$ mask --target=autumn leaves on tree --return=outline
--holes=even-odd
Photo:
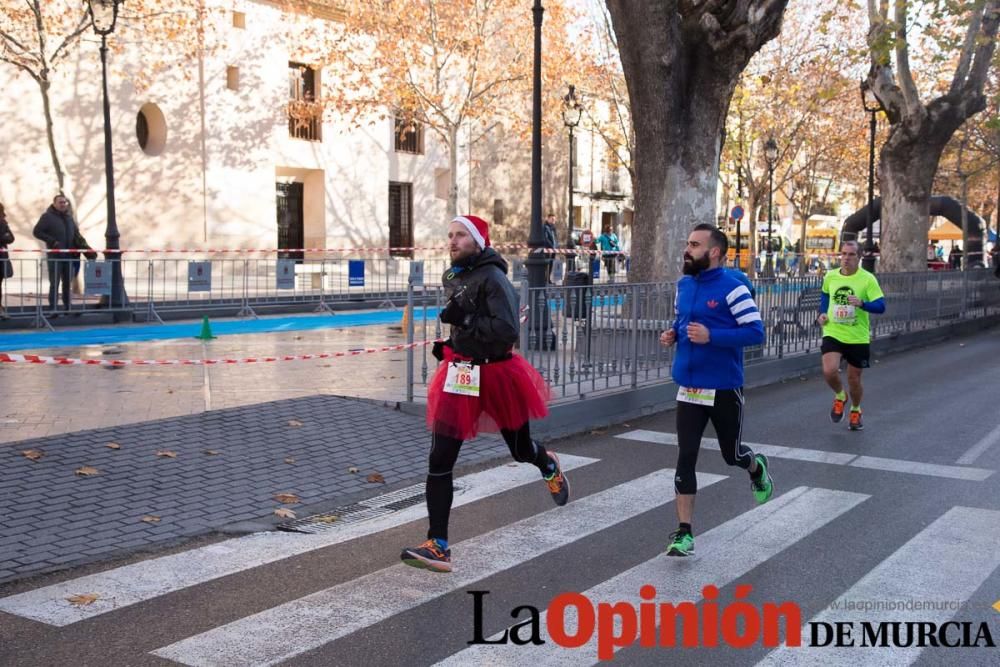
[[[530,16],[520,0],[454,0],[447,2],[427,2],[423,0],[355,0],[344,3],[344,15],[336,35],[328,35],[321,47],[308,47],[312,56],[328,73],[323,105],[362,125],[391,115],[400,120],[398,132],[407,133],[419,128],[433,133],[447,149],[449,161],[448,213],[457,213],[458,151],[462,143],[475,143],[499,124],[527,137],[530,121],[531,68],[533,55]],[[568,48],[567,24],[572,16],[560,1],[545,2],[543,87],[550,125],[558,120],[559,101],[568,72],[574,70],[575,57]]]
[[[882,270],[915,270],[924,267],[929,198],[936,182],[956,198],[963,190],[984,214],[996,213],[1000,164],[995,46],[1000,0],[839,0],[821,3],[781,0],[722,2],[611,0],[546,0],[543,30],[543,132],[562,132],[560,110],[567,83],[583,92],[585,124],[632,177],[634,203],[632,281],[672,279],[679,275],[684,239],[694,223],[716,220],[718,187],[742,200],[751,225],[766,217],[767,169],[762,158],[762,142],[773,136],[780,150],[773,185],[801,221],[838,203],[864,204],[868,131],[857,87],[864,77],[882,104],[877,181],[883,200]],[[323,71],[318,98],[290,102],[289,115],[305,123],[336,115],[363,128],[395,117],[400,134],[418,131],[435,136],[448,154],[448,212],[457,213],[459,151],[502,129],[507,138],[529,136],[532,53],[531,6],[522,0],[277,0],[266,4],[282,17],[267,34],[286,43],[289,60]],[[17,0],[0,12],[0,62],[36,82],[42,98],[55,181],[65,184],[48,92],[56,71],[92,51],[80,49],[91,29],[84,4],[76,0]],[[142,71],[124,73],[138,91],[170,63],[218,48],[211,11],[202,0],[128,0],[111,49],[143,43]]]

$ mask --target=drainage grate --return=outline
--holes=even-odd
[[[385,494],[334,509],[328,512],[298,519],[277,525],[277,530],[311,534],[327,533],[340,527],[365,521],[390,514],[424,502],[424,484],[417,484]],[[453,484],[454,494],[458,495],[466,490],[465,485]]]

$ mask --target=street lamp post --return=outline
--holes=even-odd
[[[778,147],[773,137],[769,137],[765,144],[765,158],[768,166],[769,178],[768,203],[768,226],[766,256],[765,262],[764,273],[764,278],[774,278],[774,271],[772,245],[773,217],[773,176],[774,168],[778,155]]]
[[[574,130],[578,125],[581,119],[583,110],[576,96],[574,85],[569,85],[569,92],[563,99],[563,119],[569,135],[569,162],[568,185],[568,207],[566,241],[565,245],[567,249],[572,247],[573,212],[574,214],[573,198],[575,161],[574,140]],[[567,265],[567,273],[570,270]],[[569,256],[567,254],[567,264]]]
[[[870,272],[874,272],[876,263],[874,250],[873,233],[874,218],[873,210],[874,172],[874,145],[877,126],[876,114],[883,107],[866,80],[861,80],[861,92],[864,110],[870,114],[869,133],[869,161],[867,217],[867,235],[862,258],[862,268]]]
[[[545,290],[547,283],[546,271],[548,260],[543,250],[545,244],[542,226],[542,191],[541,168],[542,147],[541,140],[542,106],[542,87],[541,72],[543,7],[540,0],[535,0],[533,5],[534,43],[532,113],[531,205],[531,223],[528,243],[530,250],[526,263],[528,271],[528,283],[530,296],[529,329],[537,342],[537,349],[548,349],[553,339]]]
[[[125,295],[121,269],[120,238],[116,218],[110,109],[107,79],[107,36],[114,32],[120,8],[125,0],[87,0],[93,30],[101,37],[100,51],[102,67],[103,111],[105,153],[107,216],[105,237],[106,247],[105,259],[111,261],[111,293],[109,306],[112,310],[125,306]],[[124,313],[115,310],[113,317],[116,322],[124,319]]]

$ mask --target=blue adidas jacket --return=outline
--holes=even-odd
[[[675,320],[673,325],[677,347],[672,370],[673,380],[681,386],[711,389],[731,389],[743,386],[743,347],[761,344],[766,337],[760,313],[749,290],[741,279],[724,267],[702,271],[698,276],[685,276],[679,281],[675,301]],[[701,323],[710,330],[709,344],[694,344],[687,338],[687,324]]]

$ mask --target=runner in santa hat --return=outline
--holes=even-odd
[[[507,263],[490,245],[488,223],[479,217],[467,215],[454,218],[448,229],[449,248],[452,265],[442,278],[448,300],[440,314],[441,321],[452,326],[449,340],[435,345],[434,354],[441,362],[428,388],[427,424],[433,435],[425,493],[430,523],[425,543],[402,550],[401,559],[409,565],[439,572],[452,571],[447,529],[453,496],[453,470],[462,443],[483,431],[500,431],[515,461],[536,465],[557,505],[565,505],[569,497],[569,485],[556,456],[531,439],[528,421],[546,416],[550,391],[540,374],[522,357],[511,350],[519,335],[518,294],[507,278]]]

